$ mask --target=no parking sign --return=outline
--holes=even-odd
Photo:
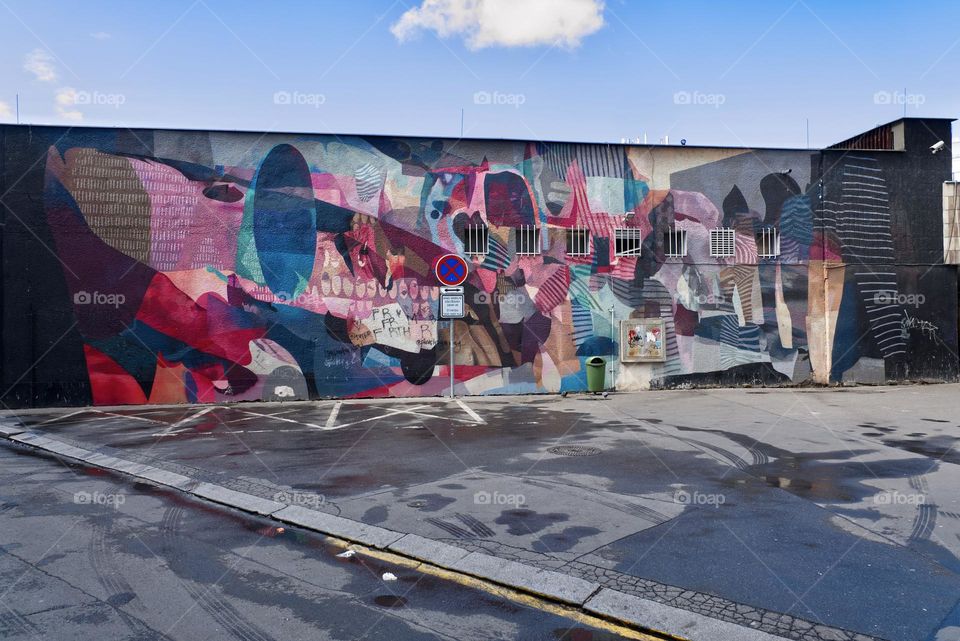
[[[466,279],[468,274],[468,266],[466,260],[457,254],[445,254],[438,259],[435,268],[435,275],[441,284],[440,309],[440,316],[449,320],[449,339],[448,343],[450,384],[449,395],[453,399],[455,382],[454,373],[454,356],[455,332],[453,319],[464,317],[464,300],[462,284]]]
[[[466,261],[461,256],[454,254],[445,254],[438,259],[435,268],[435,274],[442,285],[450,287],[456,287],[462,284],[466,280],[468,273],[468,266]]]

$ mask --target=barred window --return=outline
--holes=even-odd
[[[765,227],[756,232],[756,241],[758,257],[763,258],[773,258],[779,256],[780,252],[780,241],[777,229],[773,227]]]
[[[687,255],[686,230],[670,229],[664,233],[664,247],[665,255],[669,257],[682,257]]]
[[[534,225],[523,225],[515,230],[515,246],[517,255],[537,255],[541,253],[540,238],[540,228]]]
[[[641,247],[642,243],[641,232],[640,228],[617,228],[614,230],[615,246],[615,256],[639,256],[641,252]]]
[[[566,253],[570,256],[586,256],[590,254],[589,233],[589,229],[582,227],[577,227],[566,230]]]
[[[717,228],[710,231],[710,255],[714,257],[731,257],[735,255],[735,230],[731,228]]]
[[[464,246],[464,252],[469,255],[484,255],[488,253],[488,228],[484,225],[469,225],[464,228],[463,238]]]

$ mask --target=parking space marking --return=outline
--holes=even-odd
[[[119,418],[137,420],[162,425],[167,424],[162,421],[157,420],[134,415],[120,414],[121,413],[99,411],[94,409],[97,413],[104,414],[104,417],[99,419],[93,419],[96,420],[104,420],[112,418]]]
[[[457,398],[455,402],[468,417],[449,416],[430,413],[431,409],[444,409],[435,405],[425,403],[406,407],[395,407],[383,406],[381,414],[337,425],[337,421],[343,410],[351,408],[353,404],[341,400],[334,403],[323,425],[282,416],[296,412],[301,408],[292,408],[270,413],[241,409],[234,406],[210,406],[204,407],[172,423],[139,415],[114,412],[85,408],[50,418],[37,425],[43,425],[63,421],[85,414],[100,415],[95,418],[79,419],[75,420],[91,422],[115,419],[129,419],[164,426],[163,430],[152,435],[156,437],[169,437],[193,430],[188,424],[215,410],[227,410],[245,415],[245,417],[219,421],[223,425],[229,428],[231,424],[262,419],[297,425],[308,429],[302,430],[279,430],[275,428],[260,430],[232,430],[230,431],[252,433],[272,431],[307,431],[316,430],[327,431],[336,430],[382,419],[404,415],[414,417],[452,421],[474,425],[482,425],[487,422],[463,401]],[[407,429],[423,429],[418,426],[401,426]],[[365,403],[358,403],[359,407],[364,407]],[[148,413],[156,413],[156,409]]]
[[[416,412],[411,410],[405,412],[413,415],[430,418],[445,420],[449,420],[473,424],[474,422],[473,420],[461,418],[450,416],[442,416],[420,412]]]
[[[312,423],[291,419],[272,414],[267,414],[254,412],[247,410],[236,410],[243,413],[251,415],[255,417],[272,418],[278,421],[292,423],[322,430],[325,429],[323,426]]]
[[[247,421],[254,420],[261,417],[261,415],[257,415],[253,416],[247,416],[243,418],[235,419],[228,421],[224,421],[225,424],[229,424]],[[268,415],[273,417],[291,413],[297,411],[296,409],[290,409]]]
[[[339,425],[329,429],[338,429],[388,417],[391,416],[401,414],[410,414],[424,416],[429,416],[433,418],[443,418],[430,415],[422,414],[415,411],[416,410],[427,408],[430,405],[417,405],[412,408],[406,409],[390,409],[387,413],[377,416],[364,419],[350,423]]]
[[[472,418],[473,418],[476,423],[481,424],[485,424],[485,420],[477,413],[471,408],[463,401],[459,399],[456,399],[456,403]]]
[[[43,425],[65,419],[82,414],[94,411],[89,409],[85,409],[76,411],[63,415],[54,417],[44,421],[38,424]]]
[[[170,425],[163,433],[169,432],[210,412],[216,409],[221,409],[217,407],[208,407],[201,410]]]
[[[76,416],[87,413],[100,414],[100,417],[85,420],[96,421],[108,420],[114,418],[120,418],[129,419],[158,424],[165,425],[165,422],[134,415],[123,414],[93,409],[85,409],[69,413],[64,415],[51,418],[38,424],[39,425],[44,425]]]
[[[341,406],[343,405],[343,401],[337,401],[334,406],[326,422],[325,428],[329,429],[332,428],[335,424],[336,419],[340,411]]]

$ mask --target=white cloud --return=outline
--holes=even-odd
[[[55,98],[55,104],[56,110],[60,117],[66,120],[77,122],[82,121],[83,117],[83,113],[76,108],[78,101],[78,92],[74,88],[68,87],[64,87],[57,91]]]
[[[555,45],[571,48],[579,46],[581,39],[599,30],[604,24],[603,14],[604,0],[422,0],[421,5],[405,12],[396,23],[391,26],[391,31],[400,42],[405,42],[422,30],[433,30],[441,37],[461,36],[471,50],[494,46],[511,47]]]
[[[112,37],[110,33],[99,31],[100,32],[89,33],[90,37],[97,40],[104,40],[109,39]]]
[[[53,56],[45,50],[38,48],[31,52],[25,57],[24,70],[34,74],[38,81],[49,82],[56,80],[57,76]]]
[[[12,117],[13,111],[8,103],[0,101],[0,118]]]

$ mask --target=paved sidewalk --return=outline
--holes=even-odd
[[[623,612],[640,603],[648,621],[657,616],[649,607],[662,604],[668,618],[679,611],[741,626],[743,634],[761,631],[801,639],[958,639],[957,604],[960,594],[960,508],[957,504],[957,385],[819,390],[696,390],[615,395],[606,400],[592,397],[471,398],[457,403],[431,399],[396,401],[105,410],[20,413],[21,428],[282,504],[334,515],[383,530],[420,536],[439,550],[475,552],[563,574],[613,591],[597,604]],[[628,606],[614,596],[641,597]]]

